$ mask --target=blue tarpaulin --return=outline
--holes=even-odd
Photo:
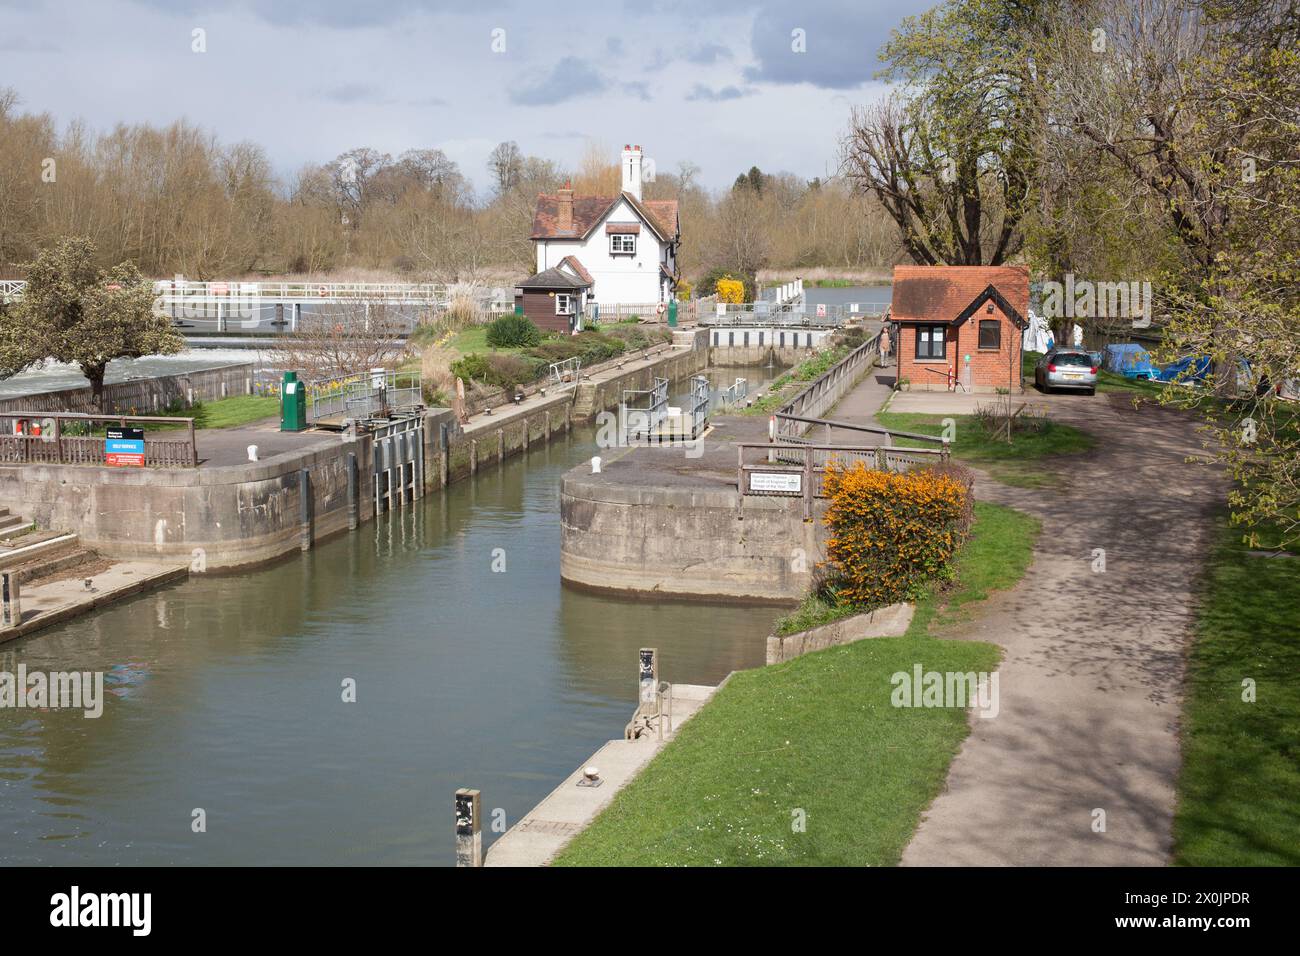
[[[1124,343],[1105,346],[1105,368],[1128,378],[1140,378],[1153,379],[1159,377],[1159,369],[1152,363],[1150,353],[1145,347],[1135,343]]]

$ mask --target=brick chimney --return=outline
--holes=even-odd
[[[557,216],[558,218],[557,227],[560,231],[573,232],[573,191],[570,181],[566,181],[565,186],[558,191]]]

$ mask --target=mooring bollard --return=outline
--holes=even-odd
[[[481,799],[480,790],[461,788],[455,792],[455,823],[456,867],[482,867],[482,846],[480,824],[480,807]]]
[[[256,444],[247,446],[248,461],[252,462],[258,462],[258,447]]]
[[[601,459],[598,455],[591,458],[591,464],[592,474],[597,474],[601,473]]]

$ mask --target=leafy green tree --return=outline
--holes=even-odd
[[[0,370],[10,374],[26,369],[48,358],[78,366],[91,384],[94,408],[101,410],[105,371],[111,360],[180,352],[184,347],[183,339],[172,327],[168,317],[153,313],[154,290],[129,261],[104,270],[95,264],[95,244],[87,238],[66,238],[39,254],[34,262],[26,265],[27,283],[23,298],[0,317]]]

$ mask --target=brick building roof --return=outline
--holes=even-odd
[[[1014,313],[1011,317],[1022,325],[1029,313],[1029,276],[1027,267],[1013,266],[895,266],[890,317],[895,322],[956,323],[967,317],[964,313],[991,288],[996,292]]]

